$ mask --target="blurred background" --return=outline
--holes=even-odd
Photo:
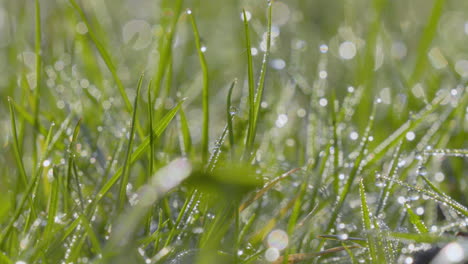
[[[451,93],[455,96],[463,91],[463,83],[468,77],[468,11],[468,2],[461,0],[366,1],[362,0],[304,1],[274,1],[273,12],[272,45],[264,96],[260,126],[277,128],[268,133],[279,142],[286,138],[301,138],[304,132],[312,111],[324,128],[316,128],[317,145],[324,145],[329,116],[331,93],[341,102],[346,94],[359,90],[364,94],[351,117],[353,122],[346,128],[351,140],[355,140],[367,124],[373,99],[378,98],[382,104],[377,114],[377,128],[374,135],[375,143],[381,141],[441,92]],[[267,0],[243,1],[183,1],[173,40],[170,75],[163,80],[162,89],[168,94],[164,102],[157,102],[158,107],[169,108],[182,98],[187,97],[185,105],[194,143],[200,142],[201,126],[201,97],[202,75],[191,26],[185,11],[190,8],[197,22],[209,71],[212,146],[225,124],[226,95],[231,82],[237,78],[238,84],[234,91],[234,110],[241,117],[246,117],[247,79],[247,58],[242,13],[245,8],[250,25],[255,74],[257,79],[266,43],[266,20]],[[42,34],[41,46],[42,64],[41,120],[45,125],[53,121],[60,124],[70,116],[83,118],[90,134],[100,133],[96,144],[104,146],[125,134],[128,123],[120,122],[125,108],[113,77],[89,36],[89,30],[77,11],[68,1],[62,0],[40,1]],[[92,1],[83,0],[77,2],[83,9],[95,37],[109,54],[129,97],[133,99],[139,74],[145,73],[145,83],[156,75],[161,49],[177,11],[175,1],[132,0]],[[32,95],[36,87],[36,60],[34,51],[35,25],[34,5],[29,1],[13,1],[1,0],[0,6],[0,86],[2,119],[0,125],[3,132],[8,130],[6,97],[11,96],[27,112],[32,110]],[[458,140],[452,141],[454,148],[467,147],[463,130],[458,130]],[[1,145],[6,146],[11,135],[4,132],[0,139]],[[304,158],[293,155],[289,160],[300,164]],[[281,142],[278,154],[285,151]],[[463,118],[458,126],[463,126]]]

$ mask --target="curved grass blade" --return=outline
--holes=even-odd
[[[137,112],[138,102],[141,88],[143,79],[143,75],[141,75],[138,82],[136,94],[134,102],[133,112],[131,125],[129,139],[124,161],[120,186],[119,199],[119,211],[122,211],[126,202],[126,193],[127,187],[129,180],[129,166],[132,164],[129,162],[133,145],[135,127]],[[153,136],[151,132],[150,141]]]
[[[209,80],[208,69],[203,49],[202,49],[199,32],[193,15],[191,10],[187,10],[187,14],[189,15],[193,30],[195,39],[195,43],[199,58],[203,74],[202,102],[203,116],[202,136],[201,140],[202,148],[202,162],[205,163],[208,158],[209,131]]]
[[[405,207],[407,212],[408,212],[409,218],[409,220],[420,234],[425,234],[429,233],[429,231],[424,223],[416,213],[414,213],[414,212],[409,205],[405,203]]]
[[[85,24],[88,30],[88,34],[90,38],[95,45],[97,49],[113,77],[128,112],[132,112],[132,107],[124,88],[124,87],[119,77],[115,66],[108,51],[106,49],[99,41],[90,24],[82,8],[78,4],[75,0],[69,0],[70,4],[74,7]]]
[[[261,197],[269,190],[273,187],[279,182],[285,179],[290,175],[294,173],[299,170],[301,169],[299,168],[295,168],[270,181],[271,182],[266,183],[264,187],[258,191],[250,198],[240,205],[238,210],[241,212],[250,205]]]

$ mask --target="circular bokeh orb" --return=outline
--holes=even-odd
[[[277,230],[274,230],[268,235],[267,240],[268,247],[273,248],[277,248],[275,249],[281,250],[285,249],[288,245],[289,240],[288,237],[287,233],[284,231],[279,229],[275,229]]]

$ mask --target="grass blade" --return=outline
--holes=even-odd
[[[182,142],[181,146],[183,146],[182,152],[184,156],[189,156],[192,150],[192,143],[189,126],[188,123],[185,113],[181,107],[179,111],[180,124],[180,128],[181,132]]]
[[[75,9],[78,13],[80,17],[85,24],[88,30],[88,34],[91,40],[94,44],[105,63],[112,75],[120,93],[125,105],[128,112],[132,112],[132,107],[127,95],[124,87],[118,75],[117,70],[114,64],[108,51],[107,50],[98,39],[96,35],[93,31],[91,26],[82,8],[78,4],[75,0],[69,0],[70,3]]]
[[[359,185],[359,190],[361,201],[361,213],[364,229],[367,235],[367,240],[369,251],[371,261],[378,263],[377,252],[376,246],[377,247],[375,239],[370,231],[372,230],[372,221],[370,218],[370,211],[368,207],[363,180],[362,178]]]
[[[195,39],[195,43],[199,58],[203,74],[202,102],[203,114],[202,137],[201,141],[202,147],[202,162],[204,163],[207,161],[208,157],[209,133],[209,80],[208,69],[204,53],[205,48],[201,46],[200,37],[198,29],[193,15],[191,10],[187,10],[187,14],[189,15],[193,30]]]
[[[405,203],[405,207],[407,212],[408,212],[409,217],[409,221],[411,222],[418,232],[420,234],[425,234],[429,233],[429,231],[424,223],[419,216],[415,213],[414,212],[409,205]]]
[[[41,44],[41,26],[40,5],[39,0],[35,0],[35,44],[36,71],[36,85],[34,93],[35,102],[34,105],[34,125],[33,138],[33,142],[37,142],[37,137],[39,130],[39,121],[40,103],[42,75]],[[37,160],[38,159],[37,146],[36,144],[33,144],[33,160],[35,165]]]
[[[165,130],[178,111],[182,105],[183,101],[182,101],[165,115],[161,120],[157,127],[154,129],[153,134],[154,138],[158,138]],[[112,178],[108,180],[100,190],[95,198],[94,203],[97,204],[119,179],[122,175],[123,171],[123,167],[120,167],[115,173]],[[130,165],[137,161],[148,148],[150,144],[150,140],[148,136],[131,155],[129,159]]]
[[[247,63],[248,67],[247,71],[248,77],[248,98],[249,112],[248,125],[247,136],[244,155],[244,160],[249,160],[251,149],[250,145],[252,141],[254,124],[255,122],[255,110],[254,97],[255,89],[253,67],[253,63],[251,49],[251,45],[249,29],[249,25],[245,9],[243,9],[243,16],[245,35],[245,41],[247,57]]]
[[[437,28],[438,24],[443,12],[443,8],[445,4],[446,0],[435,0],[432,8],[432,12],[421,36],[417,50],[416,62],[408,84],[410,86],[407,88],[412,88],[414,84],[416,84],[425,70],[428,62],[428,58],[427,54],[432,42],[435,37],[437,33]]]
[[[134,103],[133,112],[130,131],[128,144],[126,152],[122,171],[122,175],[121,179],[119,197],[119,211],[122,211],[127,200],[126,193],[127,187],[129,180],[129,168],[131,164],[129,161],[131,154],[133,145],[135,126],[137,114],[137,110],[139,97],[143,79],[143,74],[138,82]],[[153,136],[151,132],[151,137]]]
[[[233,127],[232,120],[235,114],[232,111],[231,99],[233,90],[235,86],[237,83],[237,79],[235,79],[231,84],[231,85],[228,92],[227,100],[226,115],[228,131],[228,136],[230,145],[231,153],[231,159],[234,158],[235,151],[234,142],[234,132]]]
[[[267,70],[267,66],[269,58],[271,45],[271,38],[272,16],[272,8],[273,4],[270,0],[268,3],[268,14],[267,18],[268,22],[266,36],[266,47],[263,59],[261,68],[260,77],[257,85],[257,89],[254,101],[255,106],[254,113],[254,119],[251,137],[248,146],[253,147],[254,142],[255,138],[259,112],[261,104],[262,97],[264,89]]]
[[[158,64],[158,68],[154,80],[155,90],[154,95],[156,99],[159,95],[161,88],[163,78],[166,71],[166,67],[171,56],[172,43],[174,35],[176,32],[176,27],[179,16],[182,8],[183,0],[177,0],[173,19],[171,23],[166,41],[164,41],[160,50],[160,59]]]
[[[19,171],[20,180],[22,188],[28,184],[28,181],[24,165],[22,158],[22,154],[20,151],[20,144],[18,139],[18,135],[16,127],[16,120],[15,115],[12,104],[12,100],[9,96],[8,100],[10,113],[11,125],[13,137],[13,147],[14,155],[17,167],[18,167]]]
[[[347,180],[339,196],[326,230],[327,233],[334,225],[340,211],[344,203],[353,183],[355,176],[359,174],[363,167],[365,152],[369,139],[369,135],[374,123],[374,117],[376,109],[375,103],[367,126],[360,144],[360,149],[351,171]]]

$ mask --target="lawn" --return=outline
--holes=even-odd
[[[256,263],[428,263],[434,257],[433,263],[466,263],[468,259],[468,49],[468,0],[346,0],[316,1],[290,0],[237,0],[215,1],[187,0],[2,0],[0,4],[0,193],[0,264],[53,263],[161,263],[165,264]]]

